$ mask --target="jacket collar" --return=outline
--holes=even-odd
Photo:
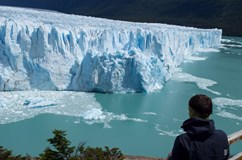
[[[214,122],[215,121],[208,119],[194,118],[190,118],[190,119],[185,120],[182,126],[181,127],[184,131],[188,133],[188,135],[194,136],[198,137],[196,136],[203,137],[207,137],[211,135],[211,133],[212,135],[215,129]]]

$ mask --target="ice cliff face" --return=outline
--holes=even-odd
[[[136,23],[116,21],[81,16],[69,15],[53,12],[27,9],[4,7],[0,7],[0,90],[4,91],[9,90],[65,90],[88,91],[106,92],[110,93],[119,92],[147,92],[161,89],[164,84],[170,77],[173,71],[183,60],[187,56],[202,48],[218,47],[220,43],[222,31],[217,29],[206,30],[160,24],[152,24]]]

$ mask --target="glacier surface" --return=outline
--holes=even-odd
[[[222,31],[218,29],[201,29],[162,24],[135,23],[72,15],[48,11],[0,6],[0,91],[27,90],[72,90],[76,91],[113,93],[120,92],[148,92],[161,89],[166,81],[170,78],[173,72],[183,61],[187,57],[199,50],[209,48],[218,48],[221,44]]]

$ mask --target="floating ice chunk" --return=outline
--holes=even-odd
[[[181,123],[183,122],[183,120],[175,118],[173,118],[172,121],[176,123],[178,122]]]
[[[201,48],[203,49],[199,49],[196,51],[202,53],[205,52],[203,53],[207,52],[205,53],[214,52],[220,52],[220,50],[215,48]]]
[[[223,117],[237,120],[242,121],[242,117],[232,113],[228,112],[224,110],[219,111],[221,112],[216,113],[216,115]]]
[[[25,106],[31,108],[41,108],[46,107],[55,106],[57,105],[55,101],[54,103],[53,99],[52,101],[43,99],[44,98],[37,98],[33,97],[35,98],[30,98],[26,100],[23,102],[23,106]]]
[[[242,45],[234,44],[223,44],[222,46],[225,48],[240,48],[238,49],[242,48]]]
[[[221,42],[224,43],[230,43],[234,41],[230,39],[229,39],[221,39]]]
[[[213,99],[213,103],[219,106],[224,108],[224,107],[228,106],[241,107],[242,107],[242,99],[234,99],[222,97],[218,97]]]
[[[221,40],[222,44],[222,48],[226,49],[227,48],[236,48],[241,49],[242,47],[242,42],[237,41],[235,40],[223,39]]]
[[[157,115],[157,113],[151,112],[143,112],[144,115]]]
[[[181,132],[182,131],[171,130],[173,131],[168,131],[161,129],[159,125],[157,125],[159,124],[155,125],[155,130],[159,132],[159,135],[166,135],[171,137],[175,137],[179,135]]]
[[[220,95],[220,93],[212,90],[207,87],[210,87],[218,83],[212,80],[207,79],[198,77],[192,75],[181,71],[181,69],[180,69],[176,71],[172,77],[172,79],[178,81],[183,82],[187,82],[194,83],[201,89],[206,90],[214,94],[219,95]]]
[[[213,99],[213,103],[218,106],[218,110],[216,114],[216,115],[221,116],[227,118],[234,119],[242,121],[242,117],[240,115],[236,115],[236,112],[234,113],[233,114],[234,110],[241,109],[242,105],[242,99],[234,99],[222,97],[218,97]]]
[[[207,57],[204,57],[192,55],[187,57],[186,57],[184,61],[186,63],[193,63],[195,61],[203,61],[207,59]]]
[[[235,40],[227,39],[221,39],[222,44],[241,44],[242,46],[242,42],[239,42]]]

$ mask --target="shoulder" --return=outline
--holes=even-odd
[[[227,135],[224,131],[220,130],[215,130],[213,135],[209,138],[213,143],[216,142],[216,144],[220,147],[224,147],[228,148],[229,144]]]
[[[176,138],[175,142],[178,143],[183,146],[187,146],[187,144],[191,142],[191,138],[189,137],[187,133],[184,133],[180,135],[176,137]]]
[[[213,135],[226,138],[227,140],[227,135],[224,131],[220,130],[215,130]]]
[[[179,135],[175,138],[181,140],[190,139],[187,133],[183,133]]]

